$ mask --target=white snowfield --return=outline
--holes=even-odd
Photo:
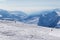
[[[60,29],[56,29],[52,28],[42,27],[32,24],[25,24],[20,22],[16,22],[16,23],[13,21],[9,21],[3,20],[5,21],[0,20],[0,40],[60,40]]]

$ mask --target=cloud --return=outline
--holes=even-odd
[[[52,0],[51,1],[49,0],[0,0],[0,9],[13,10],[19,10],[27,12],[38,10],[43,9],[58,8],[59,7],[60,9],[60,1],[54,0],[56,1]]]
[[[7,0],[5,0],[0,0],[0,2],[3,2]]]

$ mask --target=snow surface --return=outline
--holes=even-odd
[[[9,21],[3,20],[4,21],[0,20],[0,40],[60,40],[60,29],[51,28],[43,27],[32,24],[27,24],[23,23],[16,21],[18,22],[13,21]]]

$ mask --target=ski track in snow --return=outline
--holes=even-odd
[[[8,22],[10,21],[0,21],[0,40],[60,40],[60,36],[59,32],[60,34],[60,29],[53,29],[53,31],[51,31],[51,28],[39,27],[37,25],[31,24],[25,24],[20,22],[16,22],[16,23],[13,21]],[[58,35],[57,36],[57,34],[58,34]]]

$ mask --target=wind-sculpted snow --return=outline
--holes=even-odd
[[[0,40],[60,40],[60,35],[56,35],[60,33],[60,31],[59,33],[60,29],[58,30],[59,29],[55,30],[54,28],[52,32],[51,29],[52,28],[39,27],[41,26],[37,27],[37,25],[32,24],[34,25],[31,24],[27,24],[19,22],[14,23],[16,22],[13,21],[9,21],[3,20],[4,21],[0,20]],[[53,36],[53,34],[54,34],[54,35]]]

